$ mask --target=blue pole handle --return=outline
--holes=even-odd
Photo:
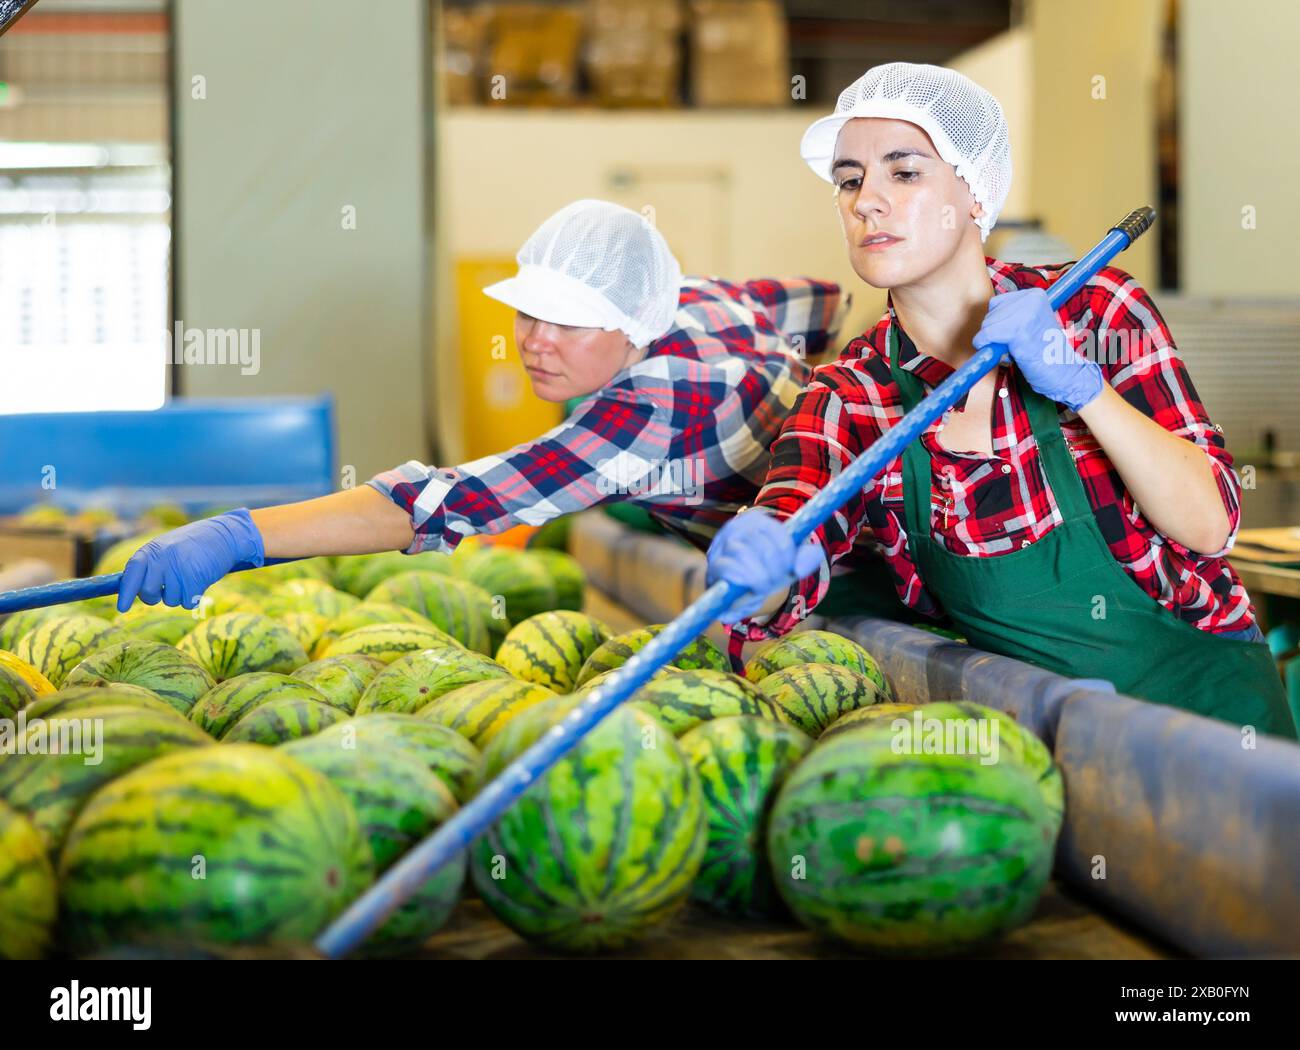
[[[69,603],[118,593],[123,572],[67,580],[0,593],[0,615],[36,608]],[[298,560],[294,558],[266,559],[267,566]],[[232,572],[244,571],[256,567],[247,563],[237,566]]]
[[[393,866],[318,938],[317,948],[328,957],[339,957],[353,950],[432,875],[475,841],[539,778],[618,705],[628,698],[746,591],[740,586],[721,580],[711,586],[677,618],[512,763],[464,807]],[[852,494],[885,469],[905,448],[998,364],[1004,351],[988,346],[967,361],[812,500],[786,522],[797,544],[802,542]],[[1149,228],[1155,211],[1146,206],[1132,212],[1048,289],[1049,301],[1056,310],[1114,256]]]

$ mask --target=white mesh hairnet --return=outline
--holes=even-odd
[[[529,237],[516,256],[520,268],[517,275],[486,288],[484,293],[529,315],[555,324],[623,331],[634,345],[641,348],[669,331],[679,300],[683,272],[663,237],[642,215],[613,203],[596,200],[579,200],[554,213]]]
[[[873,67],[840,94],[834,114],[815,121],[806,131],[801,144],[801,155],[818,175],[832,182],[831,165],[839,132],[848,120],[860,117],[892,118],[915,123],[927,132],[943,160],[956,167],[956,175],[967,182],[975,199],[983,206],[984,214],[976,220],[986,240],[1007,197],[1013,175],[1008,129],[1001,107],[994,96],[957,71],[933,65],[896,62]]]

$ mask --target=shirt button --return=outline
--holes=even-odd
[[[1025,548],[1030,545],[1030,541],[1026,539],[1027,540],[1022,540],[1020,544],[1021,548]]]
[[[998,390],[998,396],[1001,398],[1006,398],[1009,394],[1009,390],[1005,387]]]
[[[1008,464],[1003,464],[1001,468],[1001,472],[1005,475],[1011,473],[1012,467]]]

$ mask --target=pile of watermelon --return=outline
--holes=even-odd
[[[663,629],[660,624],[618,635],[582,610],[586,583],[578,563],[563,551],[463,546],[453,556],[386,554],[313,559],[233,575],[211,587],[195,611],[138,605],[119,616],[110,599],[20,613],[1,622],[0,805],[0,958],[147,950],[191,952],[261,944],[288,950],[310,941],[406,851],[438,827]],[[1045,882],[1062,808],[1060,777],[1043,745],[1002,714],[972,705],[898,705],[878,664],[863,647],[830,632],[807,631],[765,644],[738,676],[708,638],[697,638],[532,787],[457,863],[443,870],[385,922],[363,949],[370,956],[410,953],[444,925],[470,887],[496,916],[524,937],[559,953],[617,949],[651,934],[690,901],[735,919],[788,916],[869,952],[927,954],[964,950],[1027,919]],[[990,765],[962,756],[896,752],[898,718],[996,720],[1007,760]],[[100,569],[112,572],[132,551],[123,546]]]

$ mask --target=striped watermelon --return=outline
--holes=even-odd
[[[15,651],[18,657],[37,669],[57,688],[71,669],[92,653],[128,638],[126,633],[105,620],[83,615],[70,615],[48,619],[21,638]]]
[[[171,712],[165,714],[133,705],[88,708],[27,724],[21,745],[23,751],[0,755],[0,799],[27,815],[41,835],[51,856],[57,856],[71,821],[90,796],[117,777],[160,756],[179,750],[187,751],[213,744],[208,735]]]
[[[214,737],[220,739],[245,715],[257,707],[272,700],[287,697],[329,703],[325,696],[309,684],[276,672],[253,672],[226,680],[200,698],[188,714],[192,721]]]
[[[328,626],[329,621],[325,617],[312,613],[297,612],[280,615],[278,619],[294,636],[306,653],[310,654],[318,643]]]
[[[811,663],[790,666],[765,676],[758,684],[758,689],[776,709],[780,719],[794,725],[815,738],[846,712],[875,704],[883,699],[878,682],[856,670],[840,665]]]
[[[708,823],[707,846],[702,866],[690,892],[693,899],[722,914],[749,917],[775,916],[784,910],[771,877],[766,851],[766,825],[779,785],[813,747],[813,741],[799,729],[765,718],[744,715],[720,718],[700,724],[679,739],[680,747],[700,779]]]
[[[82,952],[127,944],[283,943],[311,939],[367,885],[374,869],[356,816],[343,794],[325,777],[277,749],[244,744],[162,757],[109,784],[86,806],[70,832],[60,861],[61,921],[73,949]]]
[[[467,581],[435,572],[411,571],[392,576],[377,585],[368,595],[367,600],[402,606],[418,613],[439,628],[451,635],[467,648],[489,655],[493,652],[486,618],[491,616],[492,604],[491,595]]]
[[[116,606],[117,596],[112,594],[94,597],[64,604],[60,607],[63,614],[75,614],[92,616],[100,619],[113,620],[117,617]]]
[[[1008,760],[1021,766],[1038,786],[1045,805],[1054,818],[1057,832],[1062,824],[1065,805],[1063,779],[1051,753],[1040,738],[1021,725],[1010,715],[994,708],[971,702],[931,702],[915,708],[903,717],[913,723],[913,736],[918,713],[925,727],[925,720],[963,720],[977,730],[979,720],[991,720],[996,723],[998,744],[998,762]],[[993,735],[990,727],[986,736]]]
[[[345,750],[359,750],[398,748],[417,758],[446,784],[458,803],[464,804],[472,795],[477,784],[483,756],[471,743],[455,731],[414,715],[386,713],[376,713],[357,717],[324,730],[313,739],[329,742]]]
[[[288,743],[281,750],[328,777],[352,804],[367,838],[377,873],[382,873],[413,846],[457,812],[458,804],[442,781],[415,758],[395,748],[373,748],[365,752],[343,750],[328,741],[312,738]],[[466,873],[466,856],[462,853],[424,884],[367,940],[360,951],[366,955],[387,955],[415,949],[444,924],[458,900]]]
[[[349,713],[354,713],[358,700],[371,680],[388,665],[377,658],[357,653],[352,653],[314,661],[292,672],[291,677],[311,685],[324,694],[331,705]]]
[[[107,548],[96,563],[94,569],[94,575],[101,575],[121,572],[132,555],[143,545],[168,530],[159,529],[149,531],[118,541]]]
[[[817,738],[820,741],[862,726],[873,726],[882,723],[889,725],[898,717],[911,718],[911,712],[917,705],[912,704],[888,702],[874,704],[850,710],[837,719]]]
[[[660,720],[673,735],[679,737],[704,722],[715,718],[739,715],[751,715],[777,720],[778,713],[772,702],[750,683],[736,675],[720,671],[705,669],[688,671],[678,670],[658,679],[653,679],[634,694],[631,704]]]
[[[66,717],[86,709],[110,706],[129,706],[172,715],[183,720],[185,716],[181,714],[170,704],[147,688],[130,684],[106,683],[90,685],[68,686],[50,695],[41,697],[23,711],[28,722],[40,718]]]
[[[411,610],[391,604],[367,601],[329,621],[312,651],[313,659],[321,659],[325,649],[336,639],[347,633],[364,626],[413,624],[432,626],[426,618]]]
[[[36,700],[41,695],[28,679],[22,673],[11,667],[0,664],[0,719],[12,719],[17,712]]]
[[[194,615],[194,611],[161,605],[151,606],[136,601],[127,612],[119,615],[114,622],[119,627],[128,632],[131,636],[174,646],[186,635],[198,626],[199,618]]]
[[[778,889],[799,920],[811,928],[870,952],[887,955],[937,955],[966,951],[1028,919],[1050,874],[1055,836],[1054,821],[1029,775],[1016,764],[982,765],[977,756],[937,753],[897,753],[892,746],[895,734],[887,724],[842,733],[820,745],[788,776],[778,795],[769,824],[769,858]]]
[[[889,696],[889,686],[881,668],[868,651],[857,643],[833,632],[820,630],[796,632],[764,643],[753,653],[745,668],[746,677],[757,683],[768,675],[797,664],[828,664],[848,667],[861,673],[876,682],[882,696]]]
[[[41,836],[26,817],[7,805],[0,803],[0,896],[4,900],[0,912],[0,960],[38,959],[45,955],[51,946],[57,909],[58,889],[54,873]]]
[[[16,652],[19,640],[46,621],[67,615],[59,606],[51,606],[17,612],[9,615],[0,622],[0,650]]]
[[[378,624],[352,630],[330,642],[317,658],[324,658],[351,653],[357,653],[374,656],[388,665],[412,651],[460,645],[451,636],[432,625],[402,624]]]
[[[248,580],[252,586],[259,586],[268,591],[278,584],[289,580],[312,579],[332,584],[333,571],[328,559],[324,557],[313,557],[243,571],[229,575],[225,580]]]
[[[4,650],[0,650],[0,667],[11,672],[19,679],[36,695],[44,695],[55,691],[55,687],[36,668],[17,657],[14,653]]]
[[[482,681],[461,687],[445,694],[419,710],[418,715],[458,732],[481,750],[511,718],[543,701],[554,698],[556,694],[542,686],[509,678]]]
[[[378,712],[413,713],[445,694],[469,684],[490,679],[510,679],[509,672],[488,657],[452,645],[412,652],[391,663],[371,681],[357,703],[356,714],[365,714]]]
[[[310,613],[328,620],[334,618],[360,604],[360,599],[343,591],[338,590],[321,580],[310,578],[288,580],[274,584],[260,601],[265,614],[270,616],[279,617],[294,613]]]
[[[222,738],[224,743],[255,743],[274,746],[284,742],[310,736],[333,724],[348,719],[348,714],[321,701],[293,696],[273,698],[253,708],[236,721]]]
[[[543,561],[532,552],[494,547],[481,547],[460,559],[453,557],[453,573],[475,584],[492,596],[503,599],[505,618],[516,625],[536,614],[555,609],[558,602],[556,585]]]
[[[550,575],[555,587],[556,595],[556,608],[581,611],[584,605],[586,582],[586,575],[577,559],[563,551],[545,548],[530,547],[529,552],[534,558],[539,559]]]
[[[286,674],[308,662],[307,654],[288,629],[265,616],[245,613],[227,613],[205,620],[178,643],[177,648],[197,661],[217,682],[255,672],[276,672]]]
[[[337,558],[334,570],[335,585],[348,593],[365,599],[375,587],[389,577],[413,570],[439,572],[447,575],[452,571],[449,556],[433,552],[410,555],[397,551],[363,555],[345,555]]]
[[[620,667],[665,629],[666,625],[658,624],[632,630],[608,639],[588,658],[577,678],[576,686],[583,686],[596,676]],[[672,666],[682,670],[709,669],[728,672],[731,666],[725,654],[705,636],[701,635],[682,649],[673,659]]]
[[[687,898],[705,849],[705,822],[699,782],[676,744],[650,716],[625,706],[614,710],[522,796],[472,848],[471,871],[479,895],[497,916],[526,938],[563,952],[586,952],[616,948],[636,940],[670,916]],[[573,698],[563,697],[537,706],[510,721],[486,749],[484,783],[544,734],[575,702]]]
[[[508,633],[497,653],[497,661],[518,679],[539,684],[558,693],[569,693],[575,686],[578,675],[586,661],[610,636],[609,629],[594,617],[570,610],[557,610],[537,614],[517,623]]]
[[[199,697],[213,688],[215,683],[211,675],[191,657],[172,646],[140,639],[129,639],[93,653],[72,669],[65,679],[65,686],[92,685],[115,682],[143,686],[166,701],[182,714],[188,714]]]
[[[245,582],[243,586],[238,586],[238,581],[228,577],[206,589],[192,613],[200,620],[207,619],[231,613],[240,613],[264,615],[261,601],[267,592],[259,587]]]

